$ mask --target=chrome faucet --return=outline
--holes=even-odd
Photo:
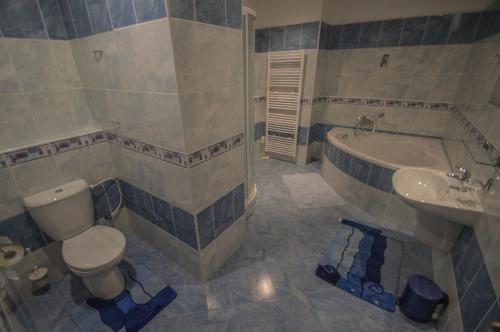
[[[454,167],[453,170],[447,173],[447,176],[458,179],[459,180],[463,182],[463,181],[467,181],[470,179],[471,175],[469,171],[466,168],[462,167]]]

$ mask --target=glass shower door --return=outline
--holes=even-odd
[[[245,143],[245,196],[247,201],[252,200],[255,196],[255,190],[254,149],[255,126],[253,97],[254,99],[254,72],[255,50],[255,12],[248,8],[243,6],[242,21],[243,49],[243,89],[244,111]]]

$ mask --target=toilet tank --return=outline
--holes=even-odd
[[[84,179],[80,179],[43,191],[27,197],[23,198],[23,203],[38,226],[49,236],[56,241],[61,241],[74,236],[93,226],[93,204],[89,186]]]

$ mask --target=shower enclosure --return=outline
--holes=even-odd
[[[256,16],[255,11],[247,7],[242,7],[242,27],[243,49],[243,101],[245,136],[245,192],[247,211],[253,211],[256,194],[254,160],[254,138],[255,134],[254,105],[254,77],[255,47],[255,22]]]

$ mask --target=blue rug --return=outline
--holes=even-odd
[[[113,299],[109,300],[104,300],[96,298],[90,298],[71,313],[71,317],[74,323],[79,327],[82,332],[119,331],[123,329],[128,332],[133,332],[138,331],[154,318],[157,314],[175,299],[178,294],[170,287],[165,287],[162,281],[148,269],[142,265],[137,265],[135,270],[129,265],[124,265],[119,267],[126,278],[126,288],[123,292]]]
[[[388,311],[394,312],[396,307],[396,298],[400,272],[403,246],[401,242],[385,236],[381,230],[352,221],[343,218],[341,224],[334,240],[320,261],[316,270],[316,275],[320,278],[351,294]]]

